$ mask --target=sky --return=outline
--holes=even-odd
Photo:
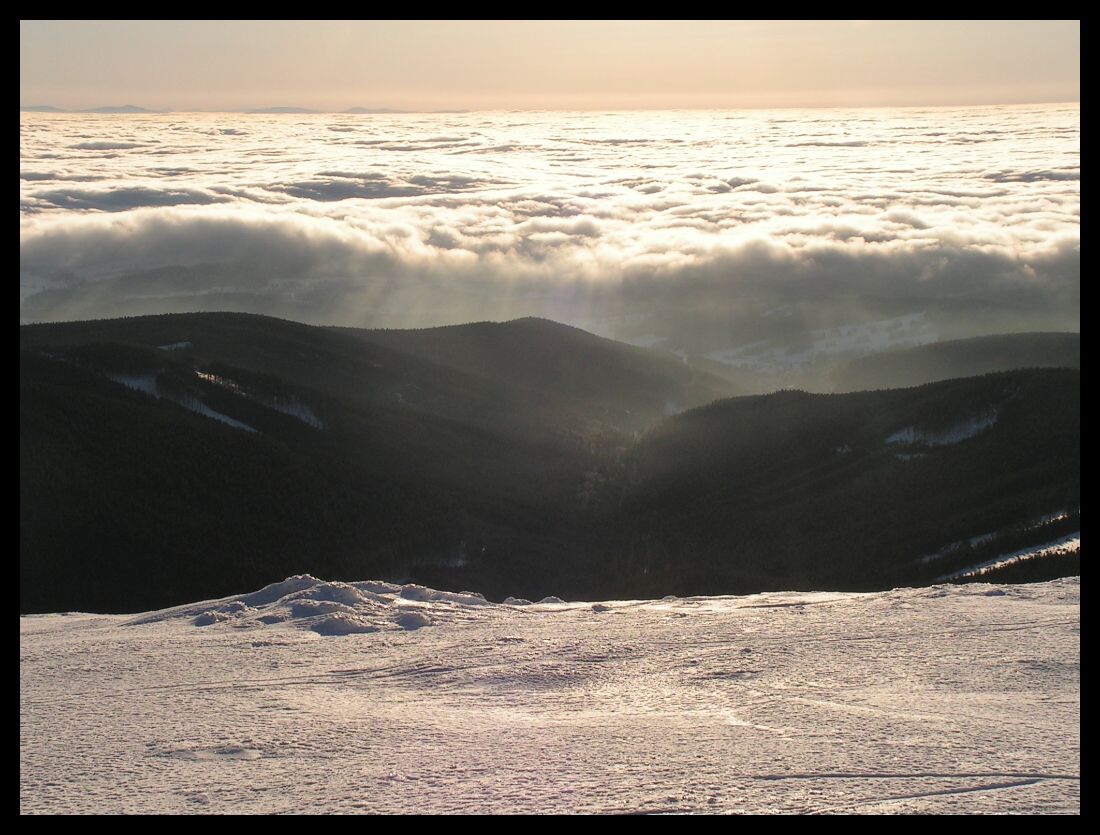
[[[20,106],[50,105],[73,109],[129,104],[157,110],[234,110],[286,106],[337,111],[352,107],[418,110],[739,108],[970,105],[1079,101],[1080,95],[1080,21],[374,21],[22,21],[20,27]]]

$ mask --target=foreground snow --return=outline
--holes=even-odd
[[[49,615],[20,618],[20,808],[25,812],[1079,812],[1079,579],[1020,586],[945,586],[865,595],[826,593],[592,603],[489,604],[480,596],[381,583],[336,584],[298,576],[255,593],[137,616]]]

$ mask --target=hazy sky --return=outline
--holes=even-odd
[[[413,109],[604,109],[942,105],[1079,101],[1080,93],[1080,25],[1078,21],[537,22],[345,21],[308,22],[198,21],[22,21],[20,29],[20,103],[72,108],[127,104],[156,108],[210,110],[292,105],[331,111],[356,106]]]

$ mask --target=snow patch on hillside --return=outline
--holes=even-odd
[[[145,393],[156,398],[160,397],[159,389],[154,375],[150,374],[144,375],[123,375],[110,375],[110,379],[123,385],[131,389]]]
[[[325,429],[325,422],[314,413],[310,407],[298,399],[290,397],[278,397],[262,396],[247,390],[231,379],[207,372],[195,371],[196,375],[199,379],[226,389],[237,395],[249,399],[277,412],[293,417],[314,428]]]
[[[295,418],[313,428],[322,429],[326,428],[325,422],[314,413],[312,409],[300,401],[292,399],[285,400],[273,398],[263,398],[258,401],[271,409]]]
[[[937,551],[925,554],[917,558],[914,562],[922,564],[926,564],[949,557],[957,556],[963,548],[977,548],[995,540],[1005,532],[1001,531],[992,531],[974,535],[967,538],[949,543],[941,547]],[[1028,531],[1035,531],[1068,518],[1075,513],[1079,514],[1080,508],[1072,509],[1064,509],[1039,517],[1025,524],[1021,530]],[[1047,547],[1042,545],[1027,547],[1018,553],[1029,552],[1033,549],[1041,549]],[[964,572],[974,570],[976,566],[962,570]]]
[[[218,421],[235,428],[250,432],[258,431],[251,426],[213,409],[208,406],[196,397],[183,397],[181,398],[172,398],[174,402],[195,413]]]
[[[933,430],[912,426],[905,427],[889,435],[885,440],[886,444],[923,445],[930,447],[952,445],[976,436],[995,425],[999,416],[996,410],[989,410],[940,430]]]
[[[235,428],[250,432],[258,431],[249,425],[213,409],[194,396],[174,396],[163,391],[153,374],[144,375],[108,375],[111,380],[158,399],[164,399],[177,404],[190,411],[205,417],[213,419]]]
[[[939,577],[934,582],[938,583],[963,578],[973,578],[1018,562],[1046,557],[1071,554],[1080,550],[1080,532],[1078,531],[1066,535],[1048,543],[1023,548]]]

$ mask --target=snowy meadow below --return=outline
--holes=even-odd
[[[788,593],[596,603],[505,601],[378,582],[331,583],[300,575],[252,593],[135,616],[64,614],[20,618],[20,812],[173,812],[402,813],[429,812],[752,813],[756,812],[1075,813],[1080,809],[1079,579],[1028,585],[937,586],[869,594]]]

